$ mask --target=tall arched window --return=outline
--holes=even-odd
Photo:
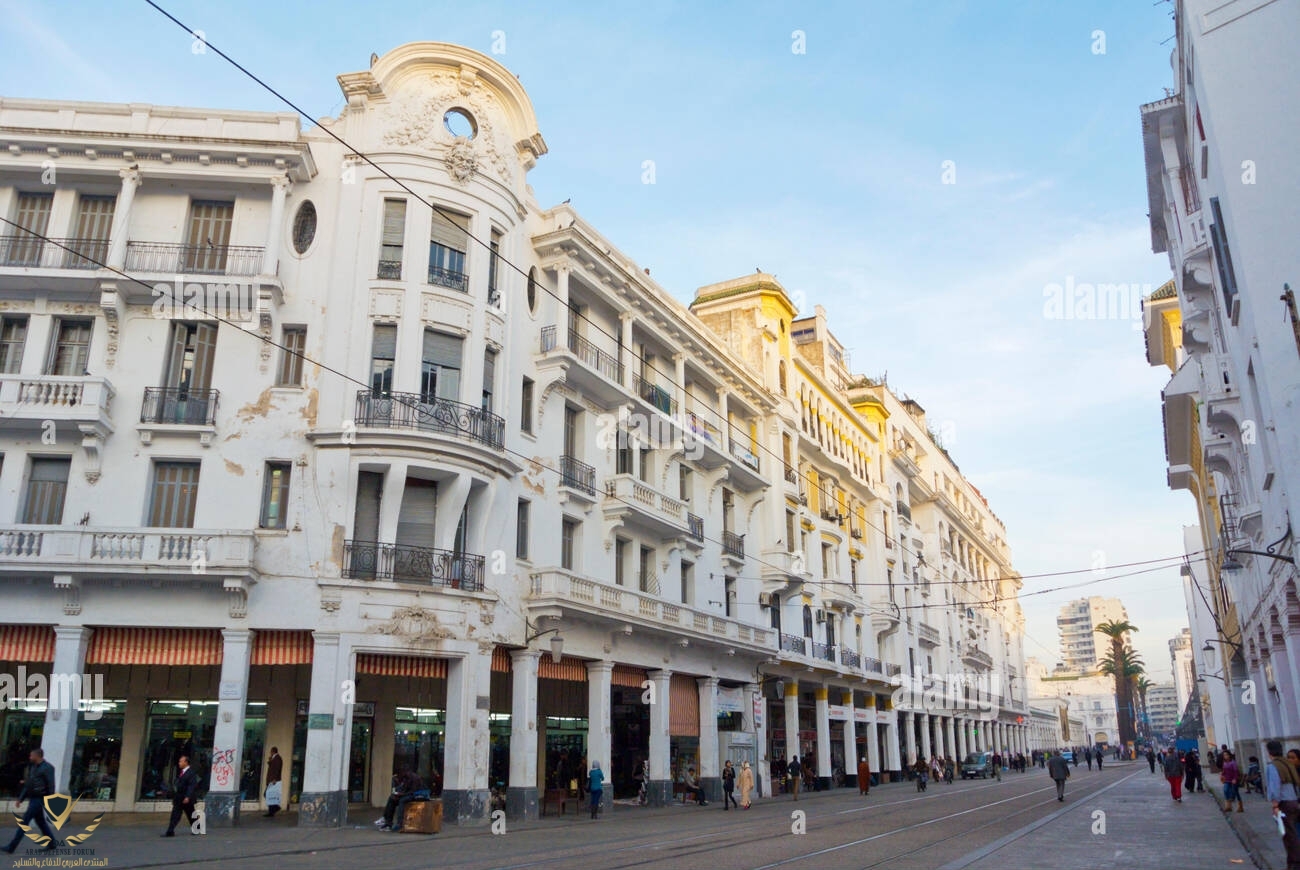
[[[804,637],[811,639],[813,636],[813,616],[811,607],[808,605],[804,605],[803,610],[803,617]]]
[[[826,642],[829,647],[834,647],[836,640],[835,635],[834,618],[829,616],[828,617],[826,623]]]
[[[781,601],[779,596],[774,596],[771,611],[771,627],[778,633],[778,641],[781,631]]]

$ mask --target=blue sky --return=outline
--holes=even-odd
[[[859,372],[888,375],[892,387],[917,399],[947,438],[953,456],[1007,524],[1018,569],[1028,575],[1178,555],[1183,524],[1194,522],[1191,498],[1166,489],[1159,401],[1167,373],[1146,366],[1141,329],[1131,319],[1055,320],[1044,317],[1044,287],[1072,282],[1158,286],[1170,277],[1167,258],[1150,254],[1138,107],[1170,86],[1170,5],[1114,0],[1078,3],[940,0],[936,2],[774,3],[330,3],[167,0],[162,5],[318,118],[342,108],[336,74],[367,69],[370,55],[416,39],[451,41],[491,53],[495,31],[504,32],[503,61],[529,90],[549,151],[529,177],[544,206],[566,199],[680,299],[689,301],[696,287],[761,269],[775,273],[805,310],[823,304]],[[105,4],[0,0],[0,93],[12,96],[279,110],[285,107],[211,53],[194,55],[191,39],[141,0]],[[1118,595],[1141,630],[1135,639],[1154,678],[1169,678],[1168,641],[1186,622],[1177,570],[1026,598],[1030,655],[1055,660],[1055,609],[1075,594]],[[1026,580],[1026,592],[1093,576]],[[654,160],[655,184],[641,182],[645,160]],[[792,51],[795,30],[805,33],[805,54]],[[955,167],[955,183],[942,183],[945,160]]]

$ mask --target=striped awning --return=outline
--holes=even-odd
[[[642,688],[643,684],[648,678],[646,669],[616,664],[612,670],[611,685],[627,688]]]
[[[312,630],[273,631],[258,630],[254,635],[250,665],[294,665],[311,664],[313,660],[314,641]]]
[[[673,674],[670,683],[670,736],[700,737],[699,689],[695,678],[689,675]]]
[[[91,637],[86,656],[86,664],[188,666],[220,666],[223,656],[223,638],[219,629],[181,629],[114,627],[96,628]]]
[[[512,669],[512,660],[509,648],[499,646],[495,646],[493,652],[491,670],[495,673],[511,673]]]
[[[445,679],[449,673],[446,659],[422,657],[366,653],[358,653],[357,658],[356,673],[383,676],[392,676],[437,679]]]
[[[538,679],[547,679],[583,682],[587,682],[587,672],[585,660],[564,656],[559,663],[553,662],[549,654],[544,654],[539,661],[538,670]]]
[[[53,627],[44,625],[2,625],[0,629],[0,661],[33,662],[54,662],[55,636]]]

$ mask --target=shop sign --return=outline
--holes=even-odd
[[[192,731],[173,731],[173,739],[183,739],[187,740],[192,738]]]
[[[353,705],[353,717],[374,717],[375,713],[375,702],[361,702]]]
[[[861,723],[870,722],[870,711],[863,708],[855,708],[854,715],[855,721]]]
[[[844,720],[848,719],[848,715],[847,708],[842,705],[829,705],[828,712],[828,718],[834,720]]]
[[[77,736],[82,737],[95,737],[97,734],[97,729],[90,728],[92,729],[78,729]]]
[[[767,703],[760,692],[753,695],[753,710],[754,724],[756,729],[760,729],[764,727],[764,710]]]
[[[718,687],[716,705],[718,714],[743,713],[743,688],[726,688]]]
[[[243,696],[242,683],[239,681],[221,681],[219,688],[219,700],[241,700]]]
[[[334,723],[334,716],[330,713],[315,713],[308,716],[308,726],[309,730],[332,730]]]

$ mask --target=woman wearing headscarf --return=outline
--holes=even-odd
[[[588,786],[591,800],[591,819],[596,819],[600,810],[603,791],[604,776],[598,760],[592,760]]]
[[[750,794],[754,786],[754,775],[752,770],[748,761],[744,761],[738,779],[738,784],[741,795],[740,806],[743,809],[749,809],[751,804],[750,799]]]

